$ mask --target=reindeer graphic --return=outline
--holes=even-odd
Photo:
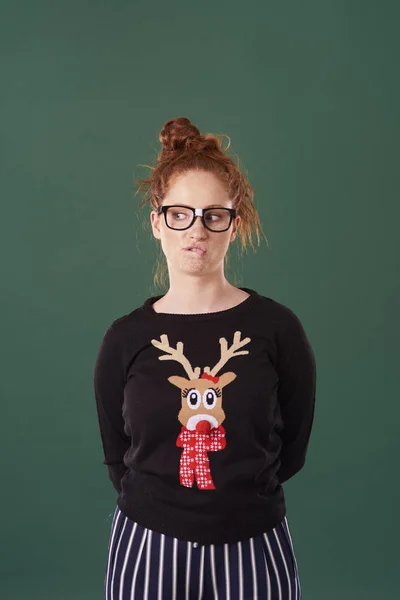
[[[167,380],[181,390],[181,409],[178,415],[178,420],[183,425],[176,441],[177,447],[183,448],[180,461],[180,485],[191,488],[196,478],[197,487],[202,490],[216,490],[210,471],[208,452],[222,450],[226,447],[225,428],[221,425],[225,419],[225,415],[222,405],[222,389],[238,376],[233,372],[226,372],[219,376],[215,374],[233,357],[250,353],[246,350],[237,351],[250,342],[250,337],[240,340],[241,332],[237,330],[234,334],[233,344],[228,348],[227,340],[223,337],[219,339],[221,350],[221,357],[218,363],[211,370],[209,366],[204,367],[202,375],[200,376],[201,367],[192,368],[190,363],[183,353],[183,342],[179,341],[175,349],[170,345],[167,334],[161,335],[160,341],[152,339],[151,344],[168,354],[160,355],[158,360],[173,360],[179,362],[185,369],[189,379],[176,375],[170,376]]]

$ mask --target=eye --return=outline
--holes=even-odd
[[[198,408],[200,408],[199,407],[201,403],[201,395],[199,391],[195,389],[191,389],[193,390],[190,390],[186,397],[187,403],[190,409],[194,410]]]
[[[187,219],[190,219],[192,216],[192,212],[183,208],[179,208],[173,209],[173,208],[168,210],[167,215],[168,220],[175,221],[179,221]]]
[[[221,218],[219,214],[212,213],[208,213],[207,216],[207,220],[214,221],[219,220]]]
[[[217,395],[215,390],[211,388],[208,388],[203,394],[203,405],[209,410],[215,408],[217,399]]]

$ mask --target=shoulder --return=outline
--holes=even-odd
[[[136,308],[130,312],[115,318],[106,325],[103,335],[103,343],[107,343],[112,345],[116,345],[122,342],[131,335],[133,331],[137,332],[140,327],[142,322],[140,308]]]
[[[299,316],[295,310],[287,305],[280,302],[268,296],[265,296],[258,293],[259,305],[260,309],[268,314],[268,317],[278,330],[282,332],[291,327],[295,327],[301,325]]]
[[[307,331],[308,327],[306,317],[300,318],[298,310],[291,307],[270,297],[259,295],[259,307],[263,307],[258,315],[258,320],[263,320],[267,319],[268,325],[272,327],[272,332],[278,353],[292,354],[299,351],[305,353],[312,354],[311,341]]]

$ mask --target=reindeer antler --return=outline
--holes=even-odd
[[[234,339],[233,343],[230,348],[228,348],[227,339],[222,337],[219,341],[221,346],[221,357],[220,361],[216,364],[212,370],[210,370],[210,367],[205,367],[203,371],[209,373],[214,376],[215,376],[222,367],[223,365],[227,363],[229,359],[235,356],[243,355],[249,353],[247,350],[238,352],[237,350],[251,341],[249,337],[246,338],[240,341],[241,331],[236,331],[234,335]]]
[[[162,334],[160,339],[162,340],[160,341],[154,339],[150,341],[154,346],[165,352],[171,353],[168,355],[164,355],[158,356],[159,360],[174,360],[180,363],[184,368],[189,378],[190,379],[194,379],[199,378],[200,372],[201,371],[200,367],[192,368],[190,363],[188,359],[184,356],[183,351],[183,342],[177,342],[177,346],[176,349],[169,345],[169,342],[167,334]]]

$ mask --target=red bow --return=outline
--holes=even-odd
[[[205,379],[207,379],[213,382],[213,383],[217,383],[219,380],[219,376],[212,376],[211,374],[207,373],[203,373],[200,378]]]

